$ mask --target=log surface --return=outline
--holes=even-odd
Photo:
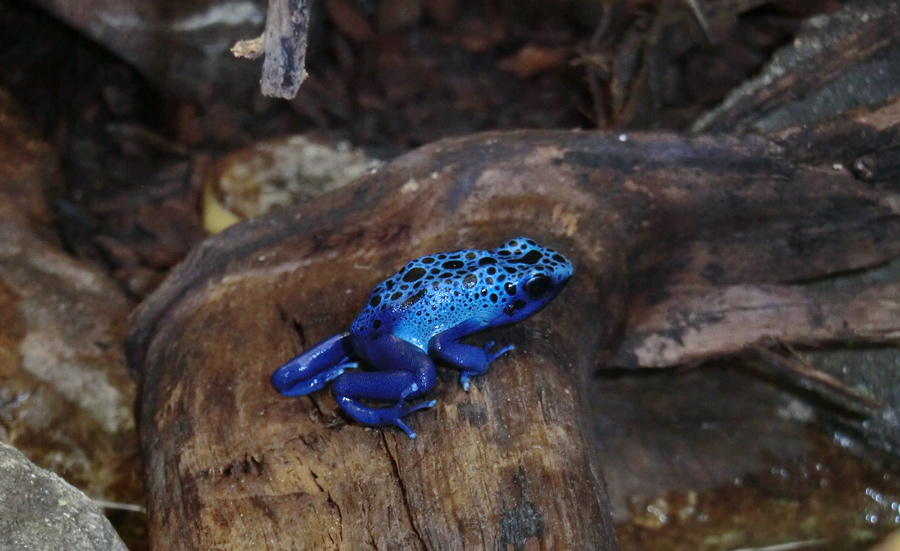
[[[597,444],[590,422],[585,380],[616,353],[626,334],[633,303],[664,304],[669,285],[781,284],[881,263],[899,254],[897,195],[868,188],[845,171],[796,165],[769,151],[765,140],[644,135],[615,136],[595,133],[521,132],[441,141],[400,158],[376,173],[335,194],[234,227],[204,243],[135,314],[129,348],[131,364],[141,380],[140,420],[154,549],[260,548],[337,549],[615,549]],[[273,369],[300,351],[349,325],[371,288],[416,255],[466,247],[490,247],[523,233],[564,253],[575,262],[576,275],[558,299],[532,320],[479,337],[517,345],[517,351],[502,359],[465,394],[452,371],[439,371],[436,408],[410,417],[419,438],[410,442],[399,430],[366,428],[346,421],[327,392],[292,400],[278,395],[267,382]]]

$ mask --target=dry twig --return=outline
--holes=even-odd
[[[269,0],[266,24],[264,34],[257,38],[239,41],[232,49],[234,56],[255,59],[264,54],[261,90],[264,95],[289,99],[295,96],[306,76],[305,65],[309,19],[309,0]]]

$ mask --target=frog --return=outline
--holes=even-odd
[[[362,309],[347,331],[332,336],[304,351],[274,371],[270,383],[283,396],[302,396],[320,390],[333,381],[332,393],[339,407],[349,416],[363,425],[379,427],[396,426],[412,440],[417,435],[403,419],[413,412],[432,407],[438,402],[434,399],[416,402],[433,388],[436,378],[435,364],[440,363],[460,371],[459,381],[464,391],[468,391],[472,377],[484,374],[496,359],[514,349],[513,345],[497,347],[492,340],[481,347],[459,342],[464,338],[484,330],[519,322],[541,310],[561,292],[573,274],[573,265],[565,256],[526,237],[517,237],[492,250],[466,249],[423,256],[410,261],[395,274],[374,287]],[[393,404],[385,407],[372,407],[364,403],[372,401]],[[358,369],[366,364],[374,369]]]

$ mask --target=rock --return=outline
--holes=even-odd
[[[68,551],[128,551],[107,519],[88,497],[58,476],[31,463],[20,451],[0,441],[0,548],[9,550],[56,551],[64,549]]]

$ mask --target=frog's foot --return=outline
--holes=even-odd
[[[501,348],[497,352],[491,353],[490,350],[494,345],[495,341],[490,341],[484,346],[485,360],[484,367],[480,371],[474,370],[464,370],[460,377],[460,383],[465,391],[469,391],[470,381],[472,376],[483,374],[491,363],[502,355],[514,349],[514,345],[509,345]]]
[[[423,401],[417,404],[403,404],[405,396],[401,398],[395,406],[384,408],[369,408],[357,401],[345,396],[338,396],[337,400],[340,406],[352,417],[362,423],[377,426],[395,426],[403,430],[411,439],[416,438],[416,433],[401,419],[409,414],[419,410],[432,407],[436,404],[436,400]]]
[[[303,352],[278,368],[271,376],[271,382],[273,386],[279,393],[289,396],[297,396],[307,394],[321,388],[330,381],[342,374],[345,369],[357,367],[357,363],[348,361],[354,351],[349,333],[341,333],[328,338]]]
[[[417,404],[407,405],[398,404],[391,408],[386,408],[382,416],[384,420],[384,424],[391,424],[400,428],[406,433],[408,437],[412,439],[416,438],[416,433],[401,419],[407,415],[418,410],[432,407],[436,404],[436,400],[428,400]]]
[[[295,379],[296,375],[289,370],[290,364],[274,373],[272,378],[272,382],[276,389],[282,394],[286,396],[299,396],[306,395],[322,388],[339,376],[347,369],[357,368],[359,366],[358,362],[344,362],[334,367],[303,379]]]

